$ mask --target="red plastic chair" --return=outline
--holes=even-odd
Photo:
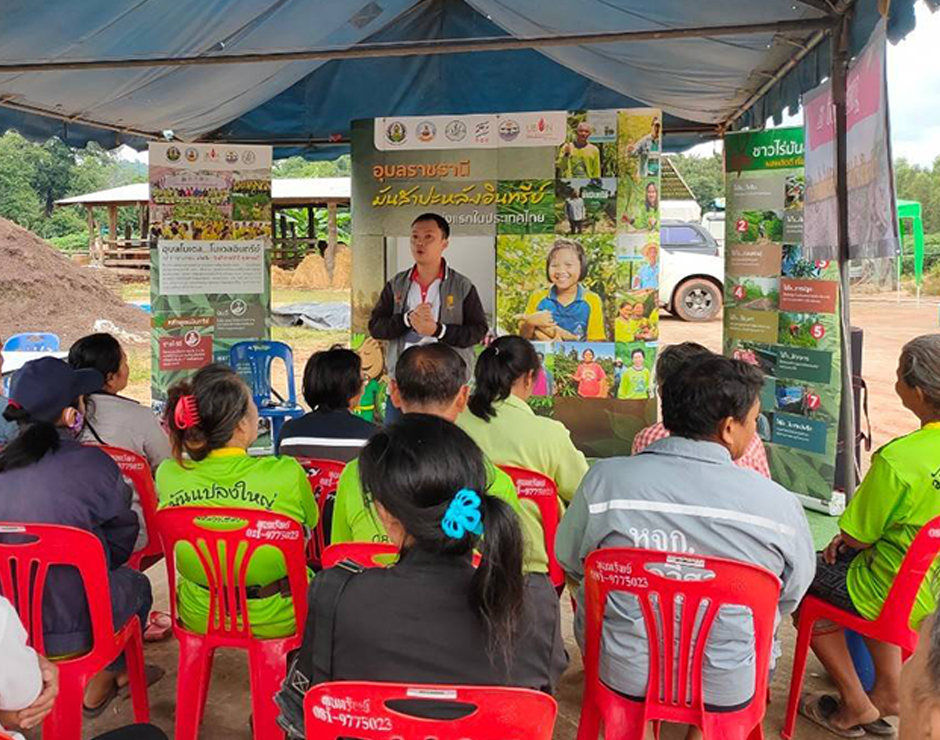
[[[214,652],[219,646],[248,650],[252,701],[254,739],[265,740],[284,737],[276,722],[278,711],[272,699],[286,676],[287,653],[299,646],[306,614],[307,575],[305,566],[303,529],[299,523],[287,517],[263,511],[198,507],[177,507],[161,510],[157,515],[158,529],[166,559],[174,632],[180,644],[175,733],[176,740],[196,740],[205,708]],[[298,630],[287,638],[263,639],[253,637],[247,609],[246,576],[251,557],[262,547],[274,547],[281,551],[286,564]],[[207,576],[209,597],[208,633],[204,635],[188,631],[177,618],[176,587],[176,545],[183,542],[191,544]],[[221,517],[233,526],[229,529],[209,529],[203,519],[217,520]]]
[[[60,690],[53,709],[43,723],[43,737],[59,740],[81,740],[84,690],[90,679],[124,653],[127,663],[135,721],[141,723],[149,722],[149,705],[144,665],[141,623],[135,615],[116,631],[113,624],[107,562],[101,541],[90,532],[67,526],[25,523],[5,523],[0,526],[0,593],[12,603],[29,635],[29,645],[45,656],[42,604],[46,579],[51,567],[70,566],[77,571],[84,585],[91,620],[92,648],[85,654],[55,661],[60,673]]]
[[[327,503],[335,496],[340,476],[346,464],[338,461],[317,458],[297,457],[298,461],[308,473],[308,477],[319,511],[318,523],[308,546],[307,560],[314,568],[327,567],[322,564],[322,555],[326,548],[328,537],[325,531],[325,512]]]
[[[891,608],[883,608],[876,621],[852,614],[809,594],[803,600],[798,611],[798,631],[786,717],[781,735],[788,740],[793,736],[813,628],[816,621],[822,619],[829,620],[864,636],[899,646],[902,652],[902,660],[906,661],[917,648],[918,632],[910,627],[910,619],[918,592],[940,549],[940,516],[923,525],[909,548],[885,602]]]
[[[364,740],[395,740],[425,738],[439,740],[551,740],[557,709],[556,701],[547,694],[529,689],[498,687],[477,687],[344,681],[319,684],[308,691],[304,703],[306,740],[335,740],[352,736]],[[452,720],[429,719],[414,717],[389,707],[388,703],[403,700],[437,701],[472,705],[475,709],[467,716]]]
[[[128,562],[128,566],[137,570],[144,571],[161,560],[163,555],[156,527],[156,516],[158,501],[151,469],[145,457],[133,451],[114,446],[102,445],[101,448],[117,463],[123,474],[133,485],[139,497],[148,538],[147,545],[142,549],[133,553]]]
[[[565,575],[555,556],[555,541],[559,518],[559,509],[557,487],[552,479],[538,472],[511,466],[498,466],[512,478],[520,499],[533,501],[539,509],[549,563],[549,577],[556,589],[562,589],[565,584]]]
[[[323,551],[322,558],[323,569],[329,568],[345,560],[351,560],[365,568],[376,567],[386,567],[395,561],[388,556],[397,556],[400,550],[395,545],[386,543],[373,543],[349,542],[330,545]],[[380,562],[377,558],[384,558]]]
[[[770,660],[780,585],[776,576],[760,567],[715,557],[703,557],[631,548],[610,548],[591,552],[585,563],[585,690],[576,740],[596,740],[602,722],[607,740],[642,740],[648,721],[697,725],[707,740],[763,739],[761,723],[765,712]],[[706,642],[719,608],[724,604],[747,606],[753,615],[756,658],[755,697],[744,709],[732,712],[709,712],[703,704],[702,667]],[[599,678],[600,643],[605,606],[610,592],[623,592],[635,595],[642,610],[649,641],[649,672],[645,702],[630,700],[607,687]],[[704,570],[715,574],[706,580],[679,580],[685,567]],[[704,614],[698,632],[694,631],[696,617],[703,603]],[[679,642],[677,665],[674,647]],[[675,619],[679,610],[679,633]]]

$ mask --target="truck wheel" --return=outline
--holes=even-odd
[[[700,278],[692,278],[681,283],[676,290],[674,301],[674,313],[683,320],[693,322],[701,322],[713,320],[720,314],[722,307],[722,296],[720,290],[715,284],[708,280]]]

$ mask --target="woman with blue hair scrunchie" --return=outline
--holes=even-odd
[[[376,432],[358,458],[363,494],[371,499],[391,542],[402,548],[398,562],[389,568],[370,568],[348,578],[336,597],[335,577],[342,565],[319,573],[310,587],[308,618],[298,664],[318,641],[317,631],[332,623],[331,668],[327,676],[309,664],[296,666],[310,683],[341,680],[516,686],[551,691],[564,667],[552,663],[553,634],[542,634],[532,625],[545,623],[532,617],[533,595],[523,574],[523,537],[516,513],[503,501],[486,493],[487,469],[482,452],[465,432],[441,417],[408,413],[395,423]],[[473,567],[474,549],[481,553],[480,567]]]

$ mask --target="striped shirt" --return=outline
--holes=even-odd
[[[769,468],[768,459],[764,445],[759,436],[755,434],[743,455],[733,462],[739,467],[752,470],[769,479],[772,478]],[[647,427],[638,432],[634,438],[632,448],[632,455],[637,455],[654,442],[669,437],[670,433],[664,426],[662,422],[657,423]]]
[[[306,414],[302,417],[287,421],[282,430],[276,449],[277,454],[348,462],[358,457],[362,448],[376,429],[375,425],[345,410],[324,412],[315,411]]]

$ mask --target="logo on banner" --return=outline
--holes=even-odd
[[[482,121],[477,123],[474,130],[474,138],[476,142],[481,144],[489,142],[491,133],[489,121]]]
[[[434,140],[436,136],[436,126],[430,121],[423,121],[417,125],[416,133],[418,140],[425,143],[428,143]]]
[[[206,160],[210,162],[216,162],[219,160],[219,156],[218,152],[214,147],[208,151],[205,155]]]
[[[407,135],[407,129],[403,122],[397,121],[393,121],[386,126],[385,133],[385,138],[388,143],[392,145],[401,145],[406,141]]]
[[[236,299],[231,302],[230,306],[230,310],[233,316],[241,316],[245,314],[248,309],[248,305],[244,300],[240,299]]]
[[[447,139],[453,142],[459,142],[465,140],[467,133],[467,127],[465,123],[458,119],[449,122],[445,128],[445,135]]]
[[[245,164],[250,165],[254,163],[256,159],[256,155],[254,151],[250,150],[246,150],[242,155],[242,159]]]
[[[187,346],[192,347],[199,345],[201,338],[201,334],[196,330],[190,330],[185,334],[184,341]]]
[[[554,126],[551,122],[540,116],[538,121],[526,124],[525,129],[525,138],[528,140],[545,140],[554,138]]]
[[[176,146],[172,146],[168,148],[166,154],[167,160],[171,162],[175,162],[179,160],[181,155],[180,151]]]
[[[225,155],[225,161],[230,164],[237,163],[238,159],[238,153],[232,150],[228,150]]]
[[[504,119],[500,122],[498,130],[500,138],[508,142],[515,140],[520,135],[520,126],[514,119]]]
[[[186,149],[185,153],[185,157],[187,161],[192,163],[197,161],[199,156],[198,151],[195,147],[191,147]]]

